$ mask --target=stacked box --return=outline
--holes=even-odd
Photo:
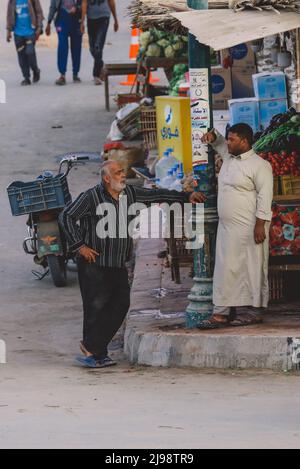
[[[286,75],[282,72],[276,72],[272,73],[261,73],[253,75],[253,83],[255,95],[260,103],[260,124],[262,129],[266,129],[269,125],[272,118],[273,117],[278,114],[285,113],[288,109],[287,92]]]
[[[231,73],[230,69],[226,69],[220,66],[216,67],[212,67],[212,78],[211,76],[212,84],[213,108],[217,110],[225,110],[229,108],[227,103],[232,97],[232,86]]]
[[[255,133],[259,131],[260,127],[259,120],[259,101],[255,98],[244,98],[246,99],[231,100],[229,101],[230,121],[231,126],[236,124],[243,123],[248,124],[252,128]]]

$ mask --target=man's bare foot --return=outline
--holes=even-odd
[[[88,351],[85,347],[82,341],[80,343],[80,349],[83,354],[87,357],[90,357],[94,355]]]

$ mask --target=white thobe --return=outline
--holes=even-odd
[[[252,150],[237,157],[229,154],[227,144],[223,137],[219,136],[213,146],[218,153],[224,158],[218,181],[218,207],[219,221],[217,239],[213,291],[213,302],[215,306],[242,306],[267,307],[269,298],[268,273],[269,247],[269,228],[272,217],[273,177],[271,165]],[[266,220],[266,240],[261,244],[255,244],[254,233],[256,218]]]

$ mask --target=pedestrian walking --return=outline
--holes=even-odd
[[[9,0],[7,8],[7,42],[11,41],[13,32],[19,63],[24,79],[21,83],[22,86],[26,86],[31,85],[31,70],[33,74],[33,82],[36,83],[40,80],[40,70],[38,66],[35,47],[36,42],[39,38],[43,28],[43,20],[44,18],[40,0]]]
[[[81,30],[84,35],[85,29],[85,18],[87,17],[88,30],[90,49],[90,51],[94,59],[93,76],[95,85],[101,85],[105,77],[105,71],[103,59],[103,52],[111,15],[113,15],[114,21],[114,31],[117,32],[119,28],[116,5],[115,0],[82,0],[82,15]]]
[[[128,311],[130,303],[130,293],[126,263],[131,257],[133,245],[133,241],[128,232],[124,233],[124,226],[129,226],[133,218],[127,208],[138,202],[149,206],[154,203],[188,202],[193,203],[204,202],[205,196],[201,193],[182,193],[160,189],[154,190],[126,185],[125,171],[118,162],[109,161],[104,163],[101,170],[102,180],[100,184],[82,194],[64,210],[62,217],[62,225],[66,235],[70,250],[78,253],[78,270],[84,313],[83,340],[81,344],[83,355],[78,357],[77,361],[82,365],[89,368],[100,368],[116,364],[108,355],[108,345],[120,327]],[[99,236],[98,222],[106,224],[106,220],[99,211],[100,204],[105,204],[105,211],[111,209],[117,214],[110,219],[111,224],[108,228],[109,232],[107,236]],[[123,210],[123,199],[127,201],[126,214]]]
[[[51,33],[51,23],[54,21],[58,37],[58,68],[60,76],[55,83],[60,86],[66,85],[66,76],[69,51],[69,40],[70,40],[73,71],[73,83],[80,83],[79,73],[81,62],[82,43],[81,22],[81,0],[51,0],[46,31],[46,33],[49,37]]]
[[[218,207],[219,221],[217,237],[216,258],[213,286],[213,293],[214,313],[211,319],[204,322],[203,327],[215,327],[227,325],[245,325],[262,322],[261,309],[267,307],[269,298],[268,275],[269,245],[269,228],[272,217],[273,177],[271,165],[256,154],[252,147],[253,141],[253,131],[247,124],[237,124],[230,128],[227,141],[216,131],[210,132],[203,137],[203,143],[210,143],[223,159],[223,163],[218,180]],[[244,314],[238,314],[237,307],[245,307]]]

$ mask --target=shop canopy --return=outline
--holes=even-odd
[[[300,14],[292,12],[282,12],[278,13],[271,11],[243,11],[237,13],[230,9],[221,9],[219,10],[196,10],[180,13],[172,13],[172,15],[180,21],[184,27],[188,28],[191,34],[193,34],[200,43],[205,44],[211,47],[216,51],[225,49],[242,43],[264,38],[276,34],[300,28]]]

